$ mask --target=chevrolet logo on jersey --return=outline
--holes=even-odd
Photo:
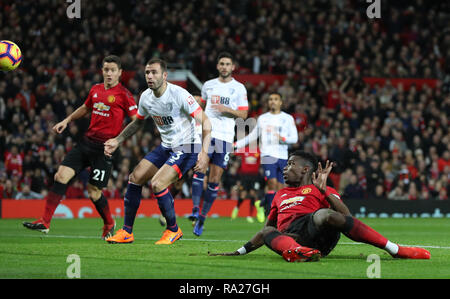
[[[284,210],[300,204],[304,199],[306,197],[302,196],[298,196],[288,199],[282,201],[280,205],[280,212]]]
[[[110,106],[105,105],[103,102],[98,102],[94,104],[93,107],[99,111],[108,111],[110,110]]]
[[[300,202],[304,200],[305,197],[303,196],[298,196],[288,199],[282,201],[280,205],[281,206],[288,204],[289,204],[300,201]]]

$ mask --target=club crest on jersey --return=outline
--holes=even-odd
[[[109,95],[107,99],[109,103],[114,103],[115,102],[115,98],[114,95]]]
[[[302,189],[301,194],[307,194],[313,191],[312,190],[312,189],[308,187],[309,188],[306,188]]]
[[[195,99],[191,96],[188,96],[187,101],[189,105],[193,105],[195,103]]]

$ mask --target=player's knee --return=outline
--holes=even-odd
[[[156,179],[152,179],[151,182],[151,187],[154,193],[158,193],[162,191],[168,187],[168,186],[161,181],[162,180]]]
[[[137,185],[141,185],[145,183],[146,182],[140,182],[143,180],[138,176],[140,175],[137,175],[134,171],[129,175],[128,180],[128,181],[132,183]]]
[[[329,209],[322,209],[318,211],[317,211],[314,216],[314,221],[316,225],[320,227],[323,226],[337,227],[341,225],[343,219],[343,215],[333,210]]]
[[[94,201],[98,201],[96,200],[100,199],[102,192],[98,187],[88,184],[87,187],[88,194],[89,198],[93,200]]]
[[[276,231],[278,230],[274,227],[270,226],[267,226],[263,228],[261,232],[262,232],[263,238],[265,238],[269,235],[275,231]]]
[[[66,177],[66,176],[63,172],[59,171],[57,171],[54,176],[54,181],[55,181],[62,184],[67,184],[68,180]]]

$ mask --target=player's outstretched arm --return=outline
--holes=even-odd
[[[240,248],[233,252],[213,253],[208,252],[208,255],[213,256],[231,256],[244,255],[249,253],[259,248],[264,245],[264,238],[266,234],[269,231],[273,231],[277,224],[270,220],[268,220],[265,226],[258,232],[245,244]]]
[[[241,110],[237,109],[235,110],[222,104],[213,104],[212,103],[211,108],[216,110],[217,111],[230,117],[236,118],[240,118],[245,120],[248,116],[248,110]]]
[[[71,121],[78,119],[88,114],[91,110],[84,104],[83,104],[63,120],[55,125],[52,129],[57,133],[59,134],[63,132]]]
[[[135,118],[134,120],[127,125],[117,137],[107,140],[104,144],[104,153],[105,155],[110,157],[122,142],[128,138],[133,135],[140,129],[144,126],[145,122],[145,119],[143,119]]]

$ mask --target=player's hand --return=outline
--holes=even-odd
[[[208,255],[211,256],[234,256],[239,255],[241,254],[237,251],[233,251],[235,252],[228,252],[218,253],[214,253],[208,252]]]
[[[312,174],[312,181],[314,185],[318,188],[320,192],[324,193],[326,192],[327,184],[327,180],[328,176],[330,173],[334,164],[334,163],[327,160],[326,163],[325,168],[322,168],[322,166],[320,162],[318,163],[318,167],[317,171]]]
[[[229,113],[230,112],[228,107],[222,104],[213,104],[212,103],[211,108],[217,112],[222,114],[227,113]]]
[[[203,151],[201,151],[198,155],[198,159],[195,166],[194,166],[193,170],[196,172],[206,173],[207,168],[209,163],[209,158],[207,154]]]
[[[273,133],[273,134],[277,140],[278,143],[283,143],[285,139],[278,133]]]
[[[107,140],[104,144],[104,153],[107,157],[111,157],[112,155],[115,151],[118,148],[119,144],[118,140],[115,138],[114,138]]]
[[[58,123],[52,128],[54,132],[58,133],[59,134],[63,132],[66,128],[68,123],[66,120],[64,120]]]

